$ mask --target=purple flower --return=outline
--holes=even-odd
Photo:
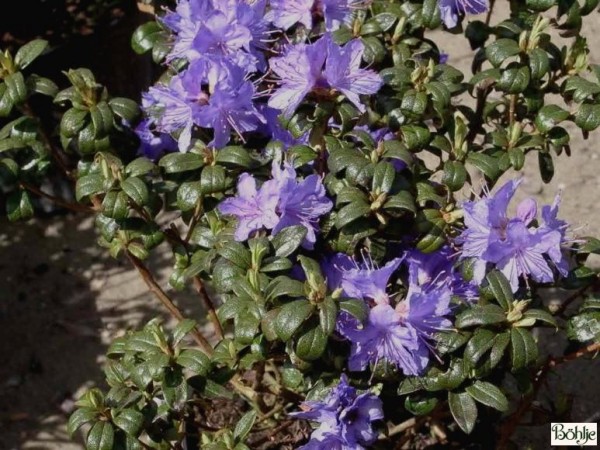
[[[277,184],[279,192],[279,201],[277,205],[277,212],[279,220],[273,229],[274,234],[284,228],[295,225],[303,225],[307,230],[307,234],[302,244],[306,249],[312,249],[316,240],[316,234],[319,218],[330,211],[334,203],[328,198],[320,177],[316,174],[310,175],[299,182],[296,178],[296,173],[293,167],[287,164],[282,168],[274,162],[272,170],[273,181]]]
[[[235,239],[239,241],[243,241],[247,239],[252,232],[262,228],[271,229],[278,223],[279,219],[276,213],[276,206],[279,200],[278,190],[276,184],[270,181],[265,182],[257,191],[256,185],[256,181],[250,174],[245,173],[241,175],[237,186],[238,196],[226,199],[219,204],[219,211],[223,214],[228,214],[237,217],[238,221],[237,227],[235,233]]]
[[[474,283],[468,282],[463,278],[459,270],[455,269],[455,263],[450,246],[445,246],[434,252],[425,254],[415,249],[408,252],[405,260],[408,265],[409,273],[409,285],[426,289],[433,287],[448,287],[453,295],[460,297],[468,301],[475,301],[478,297],[478,288]]]
[[[438,0],[438,3],[443,22],[447,28],[453,28],[457,26],[459,15],[472,14],[480,14],[487,11],[489,7],[488,4],[488,0]]]
[[[150,129],[151,121],[148,119],[143,119],[136,127],[134,131],[140,140],[140,145],[138,149],[138,154],[146,157],[154,161],[158,160],[164,153],[178,150],[177,143],[169,134],[163,133],[155,133]]]
[[[352,344],[348,366],[351,371],[364,371],[369,364],[375,364],[383,360],[395,365],[407,375],[419,375],[427,365],[429,357],[427,348],[420,343],[415,328],[405,325],[400,314],[391,306],[387,304],[378,304],[370,310],[368,318],[364,325],[359,323],[356,319],[345,317],[346,322],[337,328]]]
[[[334,290],[341,287],[346,296],[365,300],[372,299],[379,304],[389,304],[389,297],[386,290],[390,277],[399,266],[403,258],[397,258],[390,261],[381,268],[377,268],[374,263],[363,255],[363,260],[360,264],[345,254],[338,253],[324,263],[324,269],[330,289]]]
[[[453,326],[451,322],[446,316],[451,314],[450,304],[451,296],[451,292],[446,286],[431,286],[426,289],[414,286],[410,286],[405,300],[401,302],[396,306],[396,310],[405,324],[413,328],[418,336],[426,343],[433,333],[449,329]]]
[[[281,111],[270,107],[265,104],[256,105],[258,110],[265,119],[265,123],[260,124],[257,131],[263,135],[273,140],[281,141],[287,148],[295,145],[306,144],[308,141],[308,137],[309,133],[307,132],[299,138],[295,138],[282,124],[279,119]]]
[[[240,67],[228,64],[214,68],[214,76],[217,81],[212,87],[212,92],[207,103],[199,107],[195,116],[196,123],[202,127],[214,129],[214,138],[211,144],[218,148],[225,146],[230,140],[232,128],[241,137],[243,132],[255,130],[264,119],[254,106],[252,99],[255,92],[254,85],[249,81],[245,80],[245,73]]]
[[[377,433],[373,430],[372,422],[383,419],[382,401],[375,395],[368,392],[359,394],[356,389],[349,385],[346,375],[342,375],[339,383],[323,401],[307,401],[302,404],[303,411],[290,414],[292,417],[318,422],[320,426],[311,434],[311,440],[304,446],[299,448],[303,450],[355,449],[359,450],[373,443],[377,437]]]
[[[456,241],[463,244],[461,258],[471,257],[476,259],[474,266],[474,280],[477,284],[484,279],[487,262],[493,264],[509,279],[513,291],[517,291],[519,277],[530,277],[539,282],[549,282],[554,278],[546,257],[552,261],[562,275],[566,275],[568,267],[561,250],[561,245],[564,241],[566,224],[556,219],[558,204],[557,200],[552,206],[543,208],[544,225],[540,227],[531,226],[537,215],[537,203],[531,199],[524,200],[517,208],[517,216],[509,219],[507,215],[507,208],[521,180],[511,180],[500,188],[496,194],[473,202],[467,202],[463,205],[465,229]]]
[[[261,0],[250,3],[238,0],[221,0],[214,2],[207,0],[183,0],[178,3],[175,12],[168,12],[163,19],[163,23],[175,33],[176,37],[173,49],[169,56],[170,60],[177,58],[185,58],[192,62],[198,60],[206,60],[213,64],[221,64],[225,62],[232,62],[249,71],[254,71],[260,65],[264,65],[264,58],[260,52],[262,44],[267,32],[267,23],[264,19],[265,0]]]
[[[187,83],[182,76],[174,76],[168,85],[158,84],[150,88],[142,97],[142,107],[156,127],[157,131],[165,133],[179,132],[178,145],[180,151],[185,152],[189,149],[191,141],[191,134],[195,116],[201,104],[207,101],[207,96],[201,89],[201,82]]]
[[[334,31],[339,28],[342,23],[348,23],[351,16],[352,8],[358,6],[358,2],[351,0],[271,0],[270,4],[271,8],[265,18],[270,21],[276,26],[285,30],[289,29],[296,24],[300,23],[310,30],[313,26],[313,16],[321,16],[325,18],[326,31]]]
[[[305,97],[313,90],[325,91],[329,95],[331,90],[337,90],[344,94],[360,111],[364,111],[364,106],[360,103],[359,94],[375,94],[383,84],[379,75],[375,71],[359,68],[364,48],[361,40],[352,40],[342,48],[334,43],[328,34],[312,44],[301,44],[290,46],[284,56],[271,59],[271,69],[282,80],[281,85],[271,96],[268,103],[271,107],[281,110],[284,116],[290,117]]]

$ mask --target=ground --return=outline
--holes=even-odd
[[[113,338],[156,316],[166,316],[135,273],[125,262],[113,260],[95,244],[96,238],[90,222],[68,214],[20,224],[0,223],[0,449],[78,450],[83,448],[80,443],[71,441],[66,433],[65,423],[74,401],[83,390],[102,381],[101,366],[105,349]],[[523,172],[523,193],[542,202],[551,202],[559,189],[564,193],[560,216],[572,224],[576,235],[600,235],[600,209],[596,206],[600,193],[600,151],[596,145],[600,132],[596,132],[585,142],[577,132],[572,136],[572,157],[563,155],[555,160],[556,175],[550,184],[542,184],[534,161],[528,161]],[[567,400],[573,400],[572,422],[596,421],[600,418],[596,402],[600,395],[600,387],[596,379],[600,364],[578,361],[562,368],[550,380],[554,397],[559,385]],[[443,36],[442,47],[450,56],[449,63],[466,70],[471,56],[468,45],[462,37],[436,33],[434,39]],[[548,448],[549,428],[545,425],[538,427],[522,427],[517,434],[522,445],[531,442],[534,448]],[[600,22],[597,15],[586,22],[583,33],[589,37],[592,62],[600,63]],[[190,291],[174,294],[183,310],[195,317],[203,317],[199,299]],[[164,246],[163,251],[150,265],[159,271],[161,284],[165,287],[169,261],[168,248]],[[499,0],[495,18],[506,11],[508,2]],[[550,292],[550,298],[560,302],[561,292]],[[560,350],[552,342],[545,350],[550,353]]]

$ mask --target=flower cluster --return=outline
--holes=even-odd
[[[378,397],[371,393],[367,392],[359,394],[355,388],[349,385],[347,377],[342,375],[339,384],[333,388],[327,397],[321,401],[305,401],[302,406],[305,411],[293,413],[293,417],[319,422],[319,427],[311,434],[311,440],[300,449],[307,450],[338,449],[346,449],[361,450],[375,441],[377,436],[372,427],[373,422],[383,419],[382,402]]]
[[[568,261],[561,249],[561,245],[565,242],[566,222],[557,219],[559,196],[551,206],[543,206],[542,211],[543,224],[537,225],[537,203],[532,199],[526,199],[518,205],[515,217],[508,218],[508,206],[522,180],[510,180],[495,193],[477,201],[465,202],[463,206],[465,229],[457,241],[462,244],[461,258],[475,258],[474,269],[474,281],[479,284],[484,278],[489,263],[503,272],[509,281],[514,292],[519,289],[519,278],[523,277],[526,281],[529,276],[535,281],[543,283],[552,282],[555,278],[549,263],[550,261],[562,276],[568,273]]]

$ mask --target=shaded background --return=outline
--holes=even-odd
[[[103,384],[101,365],[107,345],[116,337],[158,315],[168,318],[127,263],[111,259],[105,250],[98,247],[91,219],[53,211],[43,218],[24,224],[10,224],[0,220],[0,449],[81,450],[82,445],[67,438],[65,425],[74,401],[87,387]],[[33,38],[42,37],[51,41],[52,50],[33,64],[30,70],[66,85],[61,71],[78,67],[89,67],[114,96],[126,96],[136,99],[158,74],[148,57],[135,54],[128,44],[134,28],[152,17],[138,11],[134,0],[15,0],[0,16],[0,47],[15,48]],[[551,202],[559,188],[564,192],[560,215],[572,224],[578,235],[600,235],[600,211],[595,205],[600,197],[599,132],[593,133],[590,140],[583,141],[579,132],[572,130],[572,157],[561,156],[555,159],[556,174],[550,185],[544,185],[538,174],[536,156],[525,165],[521,196],[531,196],[542,202]],[[597,401],[600,396],[600,386],[597,382],[600,364],[578,361],[561,366],[541,394],[542,401],[562,401],[572,405],[572,414],[563,421],[583,422],[599,420]],[[468,42],[462,36],[434,31],[432,36],[449,55],[449,63],[468,73],[472,56]],[[519,442],[541,449],[549,447],[549,425],[519,428]],[[584,27],[591,51],[591,62],[600,63],[600,16],[596,13],[588,17]],[[164,243],[149,264],[159,274],[159,282],[166,287],[171,254]],[[196,319],[204,318],[198,299],[190,291],[173,295],[183,310]],[[545,351],[555,353],[563,350],[550,331],[544,335]],[[508,0],[498,0],[492,22],[508,13]],[[560,301],[564,293],[555,290],[548,293],[548,301]]]

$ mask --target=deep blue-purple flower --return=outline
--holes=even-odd
[[[359,95],[376,93],[382,85],[382,78],[374,71],[360,68],[360,64],[364,50],[362,42],[357,39],[351,41],[343,47],[336,45],[328,34],[311,44],[300,44],[289,46],[283,56],[271,59],[270,64],[273,71],[281,80],[281,85],[272,93],[268,103],[271,107],[281,110],[284,116],[290,117],[305,97],[312,91],[322,91],[330,95],[332,91],[338,91],[345,95],[360,111],[364,111],[364,107],[360,101]]]
[[[154,161],[158,160],[164,153],[178,150],[177,142],[168,134],[164,133],[156,133],[151,130],[151,123],[150,119],[144,119],[135,127],[134,131],[140,141],[140,145],[138,149],[138,154],[146,157]]]
[[[323,17],[325,21],[325,26],[327,31],[334,31],[339,28],[341,24],[348,23],[351,16],[352,9],[358,7],[358,2],[353,0],[270,0],[270,9],[265,18],[270,21],[276,26],[286,30],[299,23],[309,29],[313,28],[314,18],[319,17]]]
[[[548,282],[553,280],[553,274],[548,262],[549,258],[562,275],[566,275],[568,267],[560,246],[564,241],[564,231],[566,224],[556,219],[558,203],[544,210],[545,225],[538,227],[533,223],[537,215],[537,203],[531,199],[524,200],[517,208],[516,217],[509,218],[507,212],[508,206],[521,180],[511,180],[501,187],[496,194],[487,196],[477,201],[465,202],[463,206],[465,229],[456,241],[462,244],[461,258],[475,258],[474,269],[474,280],[477,284],[484,279],[487,263],[494,264],[509,279],[513,292],[518,289],[520,277],[530,277],[539,282]]]
[[[218,148],[225,146],[229,142],[232,129],[242,138],[242,133],[254,130],[264,121],[264,117],[258,112],[253,103],[253,98],[255,91],[254,85],[249,81],[245,79],[245,72],[241,68],[230,63],[212,68],[216,82],[210,87],[212,92],[207,102],[198,108],[195,118],[196,123],[201,126],[214,129],[214,138],[211,144]]]
[[[304,411],[290,414],[294,417],[319,423],[319,427],[312,433],[310,441],[304,446],[299,448],[303,450],[328,450],[332,449],[355,450],[361,450],[375,441],[378,435],[373,428],[372,423],[383,418],[382,401],[374,394],[367,392],[361,394],[353,387],[349,385],[346,375],[342,375],[339,384],[331,390],[328,396],[323,401],[306,401],[301,406]]]
[[[394,259],[386,263],[383,267],[379,268],[365,255],[360,263],[344,254],[338,253],[324,262],[323,266],[330,289],[334,290],[341,287],[346,296],[365,300],[371,299],[378,303],[389,303],[389,297],[386,291],[391,276],[399,266],[402,260],[401,258]]]
[[[237,186],[237,196],[225,199],[218,205],[219,211],[223,214],[230,215],[236,217],[238,221],[234,237],[239,241],[243,241],[247,239],[252,232],[262,229],[271,229],[279,222],[279,217],[276,213],[276,207],[279,200],[279,193],[276,185],[272,180],[265,182],[258,190],[256,186],[256,180],[250,175],[245,173],[240,176]]]
[[[319,175],[313,174],[299,181],[296,176],[296,172],[292,166],[286,163],[283,168],[274,162],[272,170],[273,179],[277,184],[279,192],[279,201],[277,205],[278,222],[273,229],[274,234],[284,228],[295,225],[303,225],[307,230],[307,234],[302,244],[306,249],[312,249],[316,241],[316,234],[320,217],[329,212],[333,206],[333,202],[326,196],[326,192]]]
[[[480,14],[487,11],[489,7],[488,0],[438,0],[438,3],[443,22],[447,28],[454,28],[458,23],[459,16],[469,14]]]

